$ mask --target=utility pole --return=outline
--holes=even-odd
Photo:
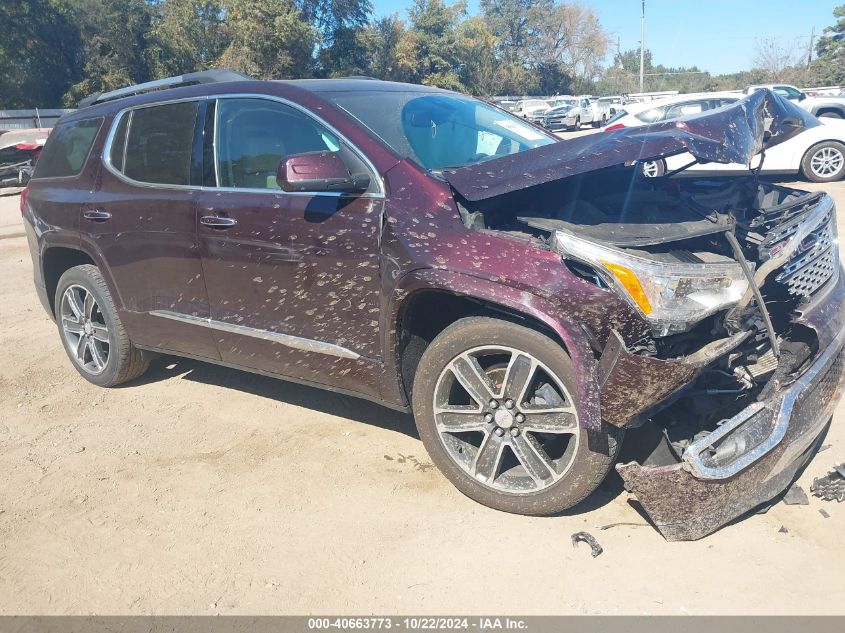
[[[641,5],[642,9],[641,16],[641,34],[640,66],[639,87],[640,93],[644,92],[644,32],[645,10],[645,0],[641,0]]]
[[[813,49],[814,40],[815,36],[815,26],[813,26],[811,32],[808,52],[807,63],[807,68],[811,65]]]

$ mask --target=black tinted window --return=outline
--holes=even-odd
[[[192,148],[196,118],[197,102],[181,102],[137,109],[131,112],[128,127],[123,174],[137,181],[160,184],[189,185],[190,181]]]
[[[59,124],[51,133],[36,167],[34,178],[42,178],[72,176],[77,175],[82,169],[103,121],[102,117]]]
[[[278,166],[282,157],[313,151],[340,151],[340,143],[336,137],[300,111],[280,103],[263,99],[220,99],[217,104],[217,169],[220,186],[255,189],[279,189],[276,179]]]

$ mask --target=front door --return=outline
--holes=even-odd
[[[353,375],[359,366],[379,359],[379,319],[380,307],[379,236],[383,197],[378,179],[371,173],[371,188],[365,194],[311,193],[289,193],[281,190],[275,178],[281,157],[312,151],[337,151],[352,172],[370,171],[361,158],[332,131],[292,105],[271,99],[238,97],[217,99],[214,153],[217,187],[201,192],[199,233],[210,303],[211,328],[215,330],[220,355],[224,362],[358,391]]]
[[[184,101],[136,108],[120,114],[110,142],[104,149],[104,165],[99,186],[82,210],[80,227],[83,239],[90,241],[92,250],[101,254],[114,281],[122,318],[135,344],[215,359],[219,358],[215,341],[208,329],[189,321],[207,319],[209,310],[196,231],[196,206],[199,189],[192,187],[192,156],[199,112],[205,107],[204,102]]]

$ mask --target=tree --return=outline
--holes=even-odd
[[[148,58],[147,36],[151,23],[152,7],[143,0],[67,0],[79,35],[81,45],[77,52],[82,69],[82,79],[72,86],[64,99],[68,105],[73,105],[81,98],[88,95],[150,80],[152,75]]]
[[[405,36],[405,25],[399,18],[398,13],[376,20],[360,31],[358,36],[362,46],[367,53],[369,62],[366,73],[380,79],[398,81],[406,81],[406,73],[398,58],[398,52],[400,44]]]
[[[536,48],[540,35],[540,31],[545,21],[552,12],[554,5],[553,0],[481,0],[482,14],[497,39],[499,56],[505,64],[521,64],[529,67],[532,61],[530,57],[532,49]]]
[[[460,48],[457,39],[457,29],[467,9],[463,0],[447,6],[442,0],[415,0],[409,11],[411,26],[397,46],[397,60],[407,73],[409,79],[417,83],[458,90],[463,89],[458,73],[460,66]]]
[[[817,59],[812,62],[808,71],[808,79],[815,85],[838,85],[845,84],[845,5],[839,5],[834,9],[833,14],[837,21],[835,25],[824,30],[824,34],[819,40],[816,47]]]
[[[0,108],[54,107],[61,104],[63,96],[73,82],[78,81],[81,75],[81,66],[77,52],[81,47],[79,33],[74,24],[70,9],[65,2],[56,0],[14,0],[0,3],[0,24],[6,25],[3,36],[0,40]]]
[[[495,54],[497,40],[484,19],[479,16],[473,16],[463,21],[458,28],[457,37],[460,66],[459,75],[461,83],[470,93],[477,95],[492,95],[497,89],[497,65]]]
[[[361,74],[368,64],[368,54],[364,41],[360,39],[361,31],[369,23],[372,7],[370,0],[296,0],[296,6],[300,9],[302,18],[316,30],[318,51],[317,58],[317,71],[321,76]]]
[[[154,19],[148,38],[149,56],[153,72],[156,76],[161,77],[209,69],[215,65],[228,44],[224,27],[224,17],[222,0],[166,0],[155,7]]]
[[[783,80],[785,71],[795,65],[798,61],[799,54],[797,53],[794,41],[767,38],[757,41],[754,60],[755,67],[765,71],[770,82],[778,82]]]
[[[225,0],[224,7],[226,14],[226,35],[229,42],[217,65],[231,68],[261,79],[273,79],[307,77],[312,74],[312,54],[316,41],[316,31],[304,18],[300,11],[291,0]]]
[[[540,68],[540,84],[556,85],[563,89],[572,81],[575,92],[585,92],[602,70],[602,62],[607,52],[609,37],[602,27],[593,10],[579,4],[567,4],[554,5],[537,30],[537,51],[533,58],[538,59],[547,72],[552,72],[557,80],[544,79]],[[568,79],[561,83],[564,78]]]

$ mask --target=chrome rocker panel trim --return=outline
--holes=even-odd
[[[357,359],[362,358],[358,353],[338,345],[255,328],[176,312],[167,310],[155,310],[148,313],[153,316],[170,319],[212,329],[269,341],[281,344],[291,348],[303,351],[320,353],[343,358]]]

